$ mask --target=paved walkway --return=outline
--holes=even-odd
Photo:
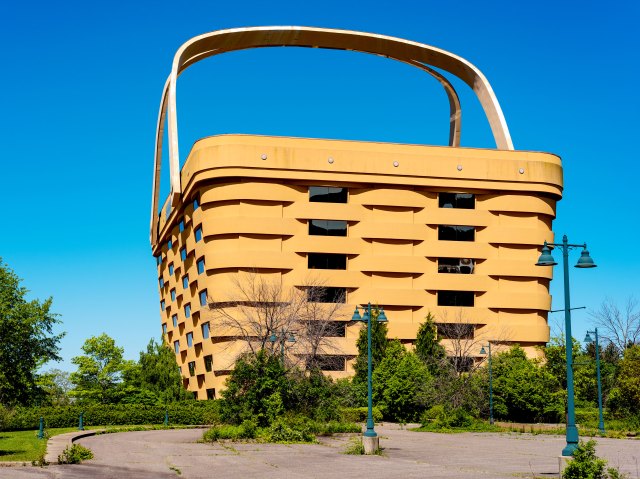
[[[71,446],[76,441],[83,438],[95,435],[99,430],[86,430],[84,431],[79,431],[57,435],[50,438],[47,442],[47,446],[45,458],[46,462],[53,464],[57,463],[58,459],[58,456],[62,454],[66,447]]]
[[[350,456],[341,453],[350,440],[344,437],[327,439],[318,445],[278,445],[231,443],[221,444],[195,443],[201,436],[203,430],[159,430],[109,434],[83,438],[78,441],[93,451],[95,458],[80,465],[54,466],[43,468],[0,468],[0,478],[76,479],[85,478],[97,479],[118,478],[154,479],[255,478],[275,479],[342,478],[346,477],[361,478],[474,478],[501,479],[558,477],[558,455],[564,445],[564,438],[559,436],[485,433],[441,434],[411,432],[391,424],[377,427],[384,456]],[[597,453],[635,478],[640,477],[640,441],[608,439],[598,439]]]

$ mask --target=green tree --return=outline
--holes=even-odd
[[[535,361],[528,359],[523,349],[516,345],[509,350],[497,355],[493,362],[493,372],[494,408],[496,416],[518,422],[530,422],[544,420],[557,420],[563,416],[563,393],[558,391],[557,380],[548,370],[542,367]]]
[[[421,412],[426,409],[431,383],[431,376],[427,368],[413,352],[409,352],[397,339],[388,343],[384,357],[373,374],[373,400],[382,410],[389,420],[406,422],[418,419]]]
[[[623,358],[620,361],[616,387],[611,390],[607,406],[618,413],[640,415],[638,411],[638,406],[640,403],[640,345],[636,345],[626,348]]]
[[[69,393],[72,387],[72,385],[69,372],[54,368],[46,372],[39,375],[37,379],[38,384],[42,389],[44,393],[43,401],[40,403],[54,406],[66,406],[71,403]]]
[[[61,359],[59,355],[59,343],[64,334],[53,334],[54,327],[60,322],[56,314],[51,312],[52,297],[42,302],[35,300],[29,301],[25,299],[28,291],[20,285],[21,279],[0,259],[0,404],[10,405],[21,404],[25,405],[40,401],[44,394],[42,389],[37,383],[37,369],[48,361],[57,361]]]
[[[388,331],[386,323],[377,321],[379,310],[377,307],[372,307],[371,333],[372,335],[372,370],[373,372],[384,357],[388,341],[387,337]],[[367,380],[368,362],[368,348],[367,325],[364,321],[357,340],[358,357],[357,355],[354,366],[355,374],[353,380],[355,384],[366,385]]]
[[[418,330],[415,345],[415,353],[420,360],[425,363],[431,374],[435,375],[442,369],[443,361],[446,357],[446,351],[439,341],[437,332],[437,328],[434,322],[434,316],[429,312]]]
[[[98,336],[87,339],[81,348],[85,355],[77,356],[72,359],[72,363],[78,366],[77,371],[72,373],[70,378],[75,387],[70,394],[79,400],[85,402],[114,403],[119,402],[123,395],[121,386],[123,371],[134,366],[123,359],[124,348],[116,346],[115,341],[105,333]]]

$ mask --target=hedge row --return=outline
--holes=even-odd
[[[211,424],[219,422],[219,406],[218,401],[184,401],[170,404],[166,406],[151,406],[132,404],[112,404],[75,405],[60,407],[31,407],[27,408],[19,407],[9,413],[2,430],[29,430],[39,428],[39,418],[43,416],[46,428],[71,427],[78,426],[80,412],[84,412],[83,421],[85,427],[97,426],[120,425],[163,424],[166,410],[169,417],[169,424],[191,425],[202,424]]]

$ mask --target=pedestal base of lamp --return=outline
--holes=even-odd
[[[363,436],[362,441],[363,439],[364,453],[365,455],[369,455],[376,454],[379,448],[379,436],[371,437]]]
[[[559,461],[559,476],[557,477],[562,477],[563,472],[571,460],[575,459],[574,458],[573,456],[560,456],[558,457]]]

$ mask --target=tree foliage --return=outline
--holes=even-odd
[[[415,345],[415,353],[419,359],[425,363],[431,374],[436,374],[442,367],[441,363],[446,357],[446,350],[440,343],[438,338],[437,329],[434,318],[429,312],[424,321],[420,326],[417,333]]]
[[[608,406],[617,413],[632,414],[640,416],[639,408],[640,402],[640,345],[635,345],[626,349],[623,357],[619,363],[619,369],[616,387],[611,390]]]
[[[53,334],[53,328],[60,322],[55,313],[51,313],[52,297],[42,302],[37,300],[27,301],[26,296],[28,292],[21,284],[18,277],[0,258],[0,403],[5,405],[28,404],[41,400],[44,392],[37,382],[37,369],[46,362],[60,360],[59,351],[59,343],[64,334]]]

